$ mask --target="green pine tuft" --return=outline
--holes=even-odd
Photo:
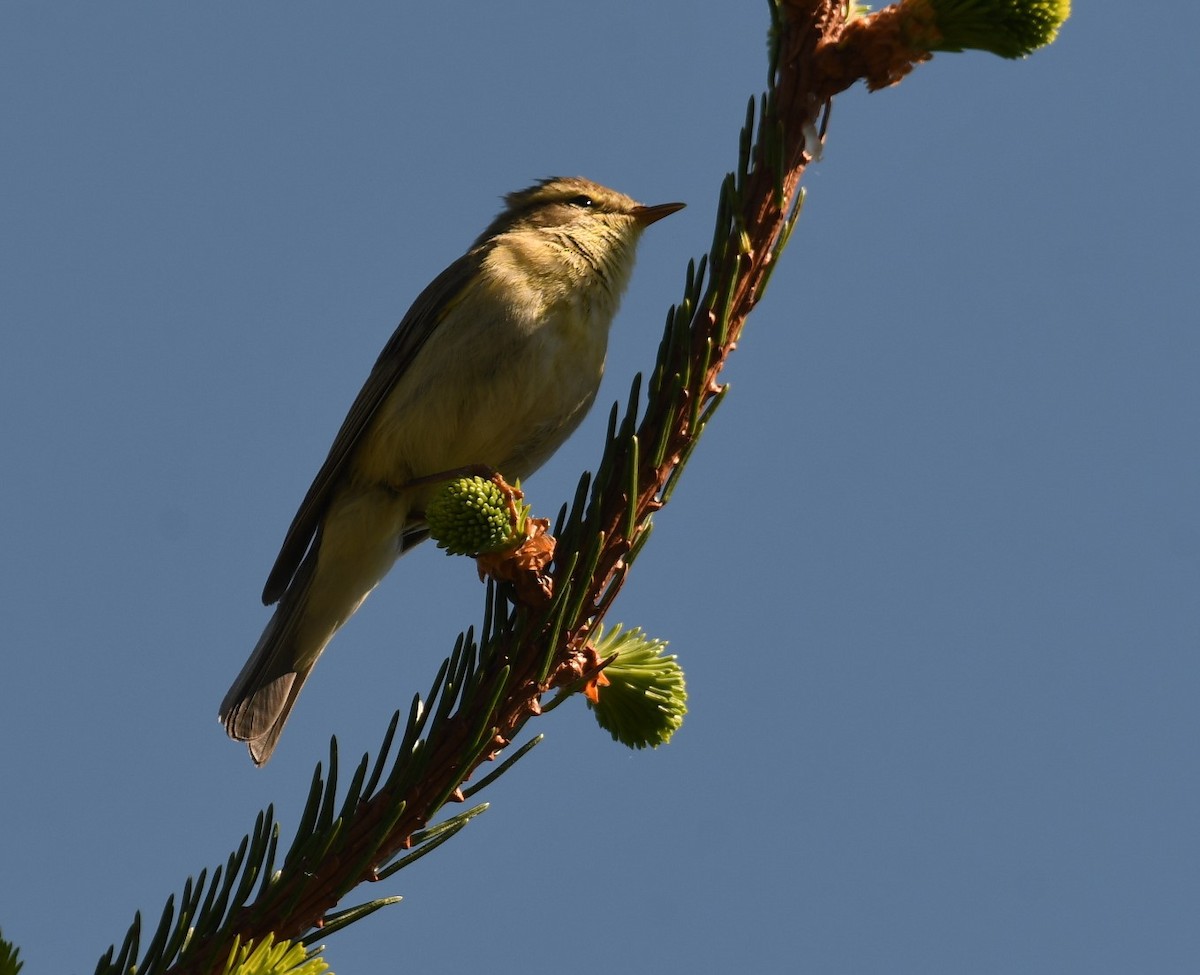
[[[930,51],[984,50],[1006,58],[1023,57],[1052,42],[1070,13],[1070,0],[918,0],[910,5],[915,9],[926,8],[932,15],[933,26],[938,36],[913,38]]]
[[[598,701],[588,703],[601,727],[610,732],[613,738],[631,748],[656,747],[667,742],[682,724],[687,708],[687,698],[684,674],[675,656],[664,654],[665,641],[647,639],[639,628],[623,631],[619,624],[605,632],[602,627],[597,629],[595,647],[602,660],[617,652],[617,658],[602,671],[609,683],[598,687]]]
[[[324,975],[328,970],[328,964],[316,953],[311,954],[300,944],[283,940],[276,943],[271,934],[257,942],[235,943],[221,975]]]

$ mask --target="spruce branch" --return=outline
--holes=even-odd
[[[800,213],[802,172],[821,151],[833,96],[863,78],[873,87],[893,83],[934,48],[902,21],[915,8],[925,24],[934,0],[908,1],[864,17],[839,0],[770,0],[771,23],[768,91],[749,102],[735,171],[727,174],[717,193],[715,231],[709,254],[687,267],[683,298],[667,315],[655,365],[647,380],[635,376],[624,411],[614,404],[597,472],[581,477],[573,502],[563,507],[539,557],[491,560],[482,627],[462,633],[425,698],[415,697],[402,728],[397,711],[374,762],[365,754],[355,768],[339,804],[337,740],[332,741],[327,772],[318,764],[294,839],[277,869],[278,828],[269,807],[224,866],[187,883],[177,905],[170,900],[144,953],[139,917],[123,943],[102,958],[96,973],[206,973],[219,970],[237,944],[314,940],[398,899],[384,898],[339,911],[337,907],[356,886],[385,878],[461,830],[482,806],[433,824],[446,803],[466,801],[528,751],[533,741],[465,792],[463,787],[483,764],[498,759],[541,708],[544,694],[573,693],[585,686],[607,664],[595,644],[599,627],[651,532],[652,516],[667,503],[687,461],[726,391],[719,378],[770,278]],[[977,11],[987,4],[940,0],[944,9]],[[1005,9],[1022,5],[1016,0],[993,0]]]
[[[23,966],[23,962],[19,957],[19,950],[12,944],[4,939],[0,930],[0,975],[18,975]]]

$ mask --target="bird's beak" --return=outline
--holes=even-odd
[[[650,206],[639,205],[632,210],[633,217],[641,226],[645,227],[675,212],[684,208],[686,204],[679,202],[668,203]]]

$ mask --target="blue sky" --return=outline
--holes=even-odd
[[[549,740],[490,790],[491,810],[438,852],[366,896],[403,893],[405,902],[329,939],[326,957],[339,975],[373,971],[969,973],[1191,972],[1200,953],[1200,798],[1196,762],[1200,676],[1200,335],[1197,302],[1195,8],[1183,4],[1165,23],[1124,15],[1127,4],[1081,4],[1056,45],[1023,62],[945,54],[890,91],[840,95],[797,233],[725,376],[732,387],[611,616],[669,640],[687,671],[692,712],[668,748],[633,754],[608,740],[581,705],[535,723]],[[685,199],[691,206],[649,231],[613,338],[600,408],[527,488],[535,508],[551,517],[599,455],[604,413],[652,359],[667,306],[680,295],[686,261],[707,249],[719,179],[733,164],[746,99],[765,83],[765,4],[603,4],[6,4],[1,8],[0,373],[0,587],[5,624],[0,929],[20,945],[29,972],[88,972],[139,910],[154,916],[187,876],[223,861],[269,801],[289,832],[331,733],[348,756],[376,748],[392,711],[428,684],[459,629],[478,621],[483,597],[471,564],[424,547],[402,561],[324,657],[272,762],[259,772],[219,729],[215,708],[268,617],[257,597],[288,522],[376,354],[411,300],[493,217],[502,194],[548,174],[583,174],[649,202]]]

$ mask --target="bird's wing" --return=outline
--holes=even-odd
[[[327,456],[296,513],[263,590],[262,599],[267,606],[277,601],[288,587],[310,545],[330,501],[333,490],[343,475],[354,450],[382,404],[409,368],[414,358],[473,276],[482,258],[482,248],[474,248],[438,275],[417,298],[383,349],[339,430]]]

